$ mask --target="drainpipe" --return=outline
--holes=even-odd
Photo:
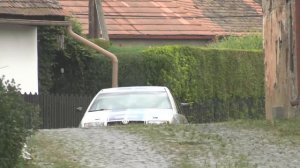
[[[102,48],[86,39],[80,36],[73,32],[72,28],[71,23],[70,24],[67,28],[69,35],[79,42],[83,43],[83,44],[92,48],[101,53],[105,56],[111,59],[112,63],[112,87],[118,87],[118,60],[116,56],[112,53]]]
[[[295,30],[296,38],[295,42],[296,52],[295,56],[296,54],[297,77],[297,98],[294,100],[293,100],[290,102],[292,106],[296,106],[299,105],[300,93],[300,2],[299,0],[295,0],[295,25],[296,29]]]

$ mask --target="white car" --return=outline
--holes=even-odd
[[[175,123],[173,124],[187,123],[187,119],[182,115],[178,113],[178,109],[175,102],[173,97],[167,87],[155,86],[137,86],[135,87],[123,87],[104,89],[98,92],[98,93],[93,99],[87,109],[80,123],[80,127],[83,128],[95,127],[112,125],[117,124],[124,124],[124,125],[133,123],[154,124],[160,124]]]

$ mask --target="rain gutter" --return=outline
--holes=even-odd
[[[0,18],[0,24],[16,24],[21,25],[38,26],[66,26],[70,24],[68,21],[57,21],[41,20],[35,20],[19,19],[12,19]]]
[[[71,24],[69,24],[67,28],[67,30],[70,36],[74,38],[77,41],[82,43],[87,46],[92,48],[101,53],[105,56],[111,59],[112,63],[112,87],[118,87],[118,60],[116,56],[112,53],[102,48],[88,40],[84,38],[73,32]]]

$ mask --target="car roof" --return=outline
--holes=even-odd
[[[111,88],[103,89],[99,92],[102,93],[108,93],[125,92],[144,92],[151,91],[149,92],[154,91],[166,91],[167,89],[167,87],[161,86],[132,86],[128,87],[121,87]]]

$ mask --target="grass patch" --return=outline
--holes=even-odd
[[[233,167],[250,168],[254,167],[248,161],[247,157],[239,157],[241,156],[232,157],[231,156],[232,160],[227,160],[223,158],[226,154],[226,142],[224,142],[221,136],[212,132],[210,133],[206,133],[198,130],[199,125],[195,124],[188,125],[139,125],[117,126],[113,127],[133,134],[142,135],[145,139],[145,141],[149,141],[153,143],[158,151],[166,156],[170,157],[173,163],[173,166],[177,168],[199,168],[221,167],[219,168]],[[210,162],[211,159],[218,162]]]
[[[228,125],[234,127],[238,127],[246,129],[261,129],[281,138],[288,138],[292,140],[296,140],[293,142],[300,144],[300,120],[296,120],[290,119],[292,120],[274,120],[273,122],[265,120],[240,120],[229,122]]]
[[[38,168],[49,167],[49,166],[53,168],[79,168],[81,167],[77,164],[79,163],[74,162],[72,158],[63,151],[65,151],[65,147],[63,143],[57,143],[56,140],[52,139],[44,134],[42,133],[37,133],[37,134],[31,137],[28,142],[28,145],[33,158],[32,160],[28,161],[21,161],[20,164],[25,166],[24,168]],[[17,167],[20,168],[22,167]]]
[[[34,164],[32,160],[25,160],[22,158],[21,157],[18,161],[18,165],[17,163],[16,168],[41,168],[39,166]]]
[[[191,162],[187,154],[186,156],[182,156],[180,161],[177,165],[177,167],[184,168],[193,168],[197,167],[193,164]]]
[[[249,164],[249,162],[247,158],[247,156],[243,155],[239,155],[241,156],[238,156],[236,161],[232,162],[233,161],[229,161],[227,164],[226,162],[219,164],[218,164],[214,167],[229,168],[254,168],[258,167],[257,165],[253,165]],[[210,167],[209,165],[208,167]]]

